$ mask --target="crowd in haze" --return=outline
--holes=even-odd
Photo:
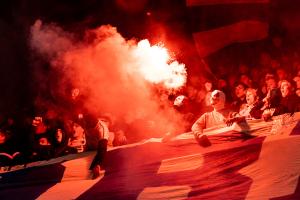
[[[222,91],[225,95],[227,108],[231,111],[230,119],[240,115],[248,119],[260,119],[269,120],[274,116],[286,113],[299,112],[300,84],[300,56],[296,50],[287,49],[282,46],[282,41],[280,37],[273,37],[273,47],[268,51],[262,51],[257,59],[258,66],[251,66],[245,62],[236,64],[236,66],[228,67],[218,66],[211,79],[201,80],[195,73],[191,76],[187,87],[175,93],[169,93],[162,90],[157,90],[162,106],[168,105],[182,116],[182,125],[188,132],[196,119],[204,113],[212,110],[211,97],[214,90]],[[99,149],[98,141],[104,138],[106,142],[100,145],[106,150],[103,146],[118,146],[144,139],[139,132],[145,130],[145,126],[155,126],[154,122],[140,119],[130,124],[107,113],[91,114],[83,106],[85,100],[84,94],[80,89],[72,87],[66,93],[65,97],[58,103],[52,106],[39,104],[40,108],[35,108],[35,112],[30,115],[1,116],[0,139],[0,165],[3,166],[49,159],[69,154]],[[139,129],[142,125],[144,129]]]
[[[211,92],[215,89],[223,91],[226,96],[226,106],[235,112],[239,112],[247,107],[247,96],[251,94],[254,95],[255,101],[266,101],[272,93],[278,93],[279,99],[277,99],[280,103],[288,106],[289,111],[293,110],[289,106],[297,106],[295,105],[286,103],[286,97],[296,99],[300,96],[300,57],[298,49],[286,48],[283,47],[282,40],[279,36],[274,36],[272,40],[272,46],[266,49],[260,51],[259,56],[256,60],[255,65],[251,65],[245,62],[236,63],[232,66],[227,66],[223,65],[217,67],[210,79],[206,79],[202,83],[198,82],[197,78],[192,78],[191,82],[193,83],[187,89],[185,94],[192,103],[201,105],[202,111],[203,112],[210,110],[209,99]],[[277,89],[276,91],[272,89]]]

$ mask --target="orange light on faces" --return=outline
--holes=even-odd
[[[144,79],[152,83],[157,83],[155,84],[161,83],[168,89],[177,89],[183,86],[186,82],[186,78],[187,74],[186,69],[184,64],[180,64],[176,61],[172,61],[167,49],[160,45],[151,46],[148,40],[141,40],[138,44],[134,52],[134,54],[138,62],[139,71],[142,75]]]

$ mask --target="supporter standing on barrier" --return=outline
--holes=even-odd
[[[100,176],[101,170],[101,166],[103,163],[104,158],[107,151],[107,146],[109,135],[109,127],[111,124],[111,120],[110,118],[105,116],[106,117],[101,117],[96,120],[96,124],[93,130],[95,132],[95,136],[94,140],[99,142],[98,143],[96,149],[97,147],[97,152],[91,164],[90,169],[91,170],[92,170],[93,177],[92,178],[94,179]]]
[[[226,124],[226,120],[228,115],[229,115],[229,110],[225,108],[225,103],[226,99],[225,95],[222,91],[218,90],[214,90],[211,94],[211,98],[210,99],[212,108],[213,106],[213,111],[204,113],[197,121],[193,124],[191,129],[194,135],[197,142],[202,146],[210,146],[211,144],[207,137],[203,132],[204,129],[215,126],[220,125]]]

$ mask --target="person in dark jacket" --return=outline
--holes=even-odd
[[[57,128],[53,130],[53,144],[52,142],[53,150],[53,157],[58,157],[73,153],[77,153],[77,149],[72,147],[69,147],[68,144],[68,138],[65,130],[61,128]]]
[[[246,90],[248,87],[243,83],[236,83],[235,86],[235,100],[231,103],[230,108],[231,110],[235,112],[239,112],[239,109],[240,111],[242,105],[247,103],[246,100]]]
[[[277,88],[270,90],[265,98],[263,99],[264,105],[261,109],[263,110],[262,117],[265,121],[268,121],[273,116],[281,115],[282,114],[287,112],[286,108],[285,107],[281,105],[281,101],[282,97],[280,90]]]
[[[286,80],[282,80],[280,85],[280,89],[282,96],[281,103],[280,103],[283,108],[281,109],[284,111],[288,113],[292,113],[300,111],[300,106],[299,101],[300,103],[300,99],[293,91],[293,90],[292,86],[290,82]]]

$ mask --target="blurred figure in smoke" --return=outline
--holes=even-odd
[[[84,118],[86,114],[87,116],[87,111],[84,106],[85,100],[85,98],[81,92],[79,88],[74,87],[67,91],[67,94],[63,103],[64,115],[64,119],[66,120],[70,120],[75,122],[79,122],[79,120],[84,129]]]
[[[120,129],[118,130],[117,130],[114,132],[113,133],[112,146],[119,146],[127,144],[127,139],[124,131]]]
[[[203,113],[202,106],[202,104],[205,99],[205,95],[202,95],[200,91],[195,87],[191,86],[188,86],[187,89],[187,97],[191,106],[191,107],[195,107],[199,109],[192,110],[194,111],[192,112],[196,115]]]
[[[207,147],[205,146],[210,146],[211,144],[207,137],[203,132],[204,129],[220,125],[226,125],[226,120],[229,115],[229,110],[225,108],[225,104],[226,100],[225,94],[222,91],[218,90],[214,90],[211,94],[211,104],[214,110],[213,111],[204,113],[197,121],[193,124],[191,129],[197,142],[202,146]]]
[[[69,140],[67,136],[66,132],[63,128],[59,127],[53,130],[53,136],[52,134],[53,140],[53,149],[54,153],[53,157],[57,157],[65,155],[72,153],[77,153],[77,149],[72,147],[69,147],[68,144],[68,140]]]
[[[78,99],[80,92],[81,91],[77,88],[73,88],[71,91],[71,99],[75,101],[77,99]]]
[[[92,170],[92,178],[94,179],[100,176],[101,172],[103,168],[103,161],[104,161],[108,146],[117,146],[127,144],[127,139],[123,130],[121,126],[119,125],[111,114],[104,114],[103,116],[97,117],[91,115],[87,116],[86,122],[87,132],[86,137],[87,135],[87,146],[89,150],[98,150],[91,164],[89,169]]]
[[[68,89],[63,104],[62,109],[64,109],[63,114],[63,120],[66,128],[66,132],[68,140],[67,145],[69,150],[70,149],[71,149],[70,153],[74,153],[74,149],[78,152],[82,152],[86,150],[87,149],[86,128],[86,120],[88,113],[86,108],[84,107],[85,99],[80,89],[76,87],[71,87],[71,89]]]
[[[194,120],[195,116],[192,112],[192,108],[188,98],[187,97],[183,95],[178,95],[174,101],[174,106],[177,111],[182,115],[183,122],[186,123],[188,123],[184,126],[184,130],[187,130],[187,127],[190,127],[191,124],[190,123]]]
[[[183,95],[180,95],[175,98],[177,99],[175,99],[173,104],[175,105],[173,106],[177,106],[180,107],[184,105],[187,100],[187,97]]]
[[[184,95],[180,95],[176,97],[173,103],[173,106],[177,112],[180,116],[180,120],[182,128],[176,132],[172,131],[168,132],[167,133],[162,139],[162,142],[167,142],[177,135],[178,134],[185,132],[188,132],[191,126],[195,119],[195,115],[192,111],[192,106],[190,103],[188,98]]]
[[[40,116],[36,116],[32,121],[32,131],[31,135],[32,143],[32,153],[30,159],[34,160],[32,161],[39,160],[47,160],[51,158],[53,153],[52,150],[53,150],[51,144],[51,137],[49,133],[49,125],[45,118]]]
[[[70,122],[71,124],[71,133],[70,137],[68,141],[68,146],[76,149],[78,153],[80,153],[86,150],[86,136],[84,128],[82,126],[75,122]]]
[[[73,106],[75,117],[79,118],[77,119],[82,119],[83,117],[84,110],[83,106],[84,102],[82,95],[80,94],[80,90],[77,88],[73,88],[71,91],[71,103],[70,101],[72,108]]]
[[[107,146],[110,134],[109,133],[109,128],[111,124],[111,120],[108,116],[104,116],[96,119],[90,119],[90,127],[94,127],[89,130],[90,134],[93,134],[94,138],[90,138],[97,142],[97,152],[91,164],[89,169],[92,170],[92,178],[94,179],[99,177],[100,175],[104,158],[107,151]]]

